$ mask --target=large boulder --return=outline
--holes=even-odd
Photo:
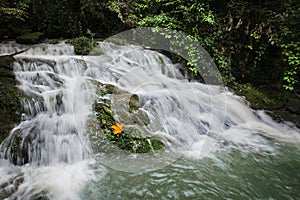
[[[99,98],[94,105],[95,117],[91,117],[88,122],[88,134],[91,142],[92,148],[95,153],[104,152],[118,152],[123,151],[129,153],[152,153],[160,151],[164,148],[164,144],[161,140],[146,132],[142,127],[150,123],[147,116],[140,108],[139,98],[136,94],[132,94],[122,91],[118,88],[116,88],[112,85],[99,83],[97,85],[97,91]],[[122,122],[126,122],[127,125],[123,124],[116,119],[113,113],[113,108],[119,108],[120,105],[122,111],[117,113],[119,118],[122,118]],[[114,104],[110,99],[106,97],[106,95],[110,96],[114,100]]]
[[[16,42],[20,44],[36,44],[41,42],[42,40],[43,42],[44,37],[43,33],[39,32],[33,32],[35,33],[30,33],[23,35],[19,36],[16,38]]]

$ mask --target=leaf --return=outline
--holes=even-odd
[[[114,129],[113,132],[115,135],[118,134],[120,134],[122,132],[122,128],[123,128],[122,124],[118,123],[115,125],[113,125],[110,127]]]

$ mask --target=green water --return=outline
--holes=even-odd
[[[210,157],[199,159],[193,159],[182,157],[170,165],[158,170],[146,173],[129,173],[118,171],[104,167],[99,162],[95,165],[97,178],[88,185],[82,195],[82,199],[168,199],[300,199],[300,150],[297,146],[281,145],[279,149],[274,153],[258,153],[241,151],[237,149],[233,149],[216,153],[214,158]]]

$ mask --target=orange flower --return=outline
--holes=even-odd
[[[110,127],[114,129],[113,132],[115,135],[118,134],[120,134],[122,132],[122,128],[123,128],[122,124],[118,123],[115,125],[113,125]]]

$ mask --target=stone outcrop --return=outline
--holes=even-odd
[[[17,84],[13,71],[13,63],[15,60],[13,56],[8,55],[4,56],[0,56],[0,117],[0,144],[4,138],[8,135],[10,131],[14,126],[20,122],[20,103],[19,99],[21,94],[15,85]]]
[[[37,32],[33,32],[35,33],[30,33],[23,35],[19,36],[16,38],[16,42],[20,44],[37,44],[41,42],[44,38],[44,37],[43,33]]]

